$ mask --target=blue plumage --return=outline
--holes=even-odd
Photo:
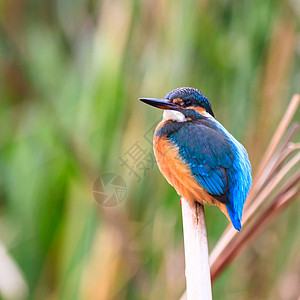
[[[178,157],[189,169],[197,183],[201,186],[216,200],[226,205],[227,211],[233,225],[237,230],[241,230],[241,223],[243,207],[252,183],[251,170],[251,165],[246,150],[214,117],[209,100],[198,90],[193,88],[186,87],[176,89],[167,94],[164,99],[146,98],[139,99],[142,101],[153,106],[169,111],[164,117],[163,125],[158,127],[155,136],[158,141],[167,139],[171,143],[178,149]],[[168,180],[169,173],[166,171],[164,175]],[[179,181],[184,181],[184,178],[178,178]],[[192,199],[189,201],[197,201],[200,199]],[[177,113],[170,114],[170,110]]]
[[[247,153],[244,147],[218,122],[212,118],[206,118],[198,114],[198,118],[180,125],[180,127],[172,132],[169,137],[173,144],[178,147],[181,160],[189,165],[192,173],[200,184],[213,196],[220,201],[226,204],[227,210],[233,224],[237,231],[241,229],[242,210],[252,182],[251,175],[251,167]]]

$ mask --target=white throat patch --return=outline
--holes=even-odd
[[[177,111],[171,110],[164,110],[163,115],[163,121],[171,120],[179,122],[183,122],[186,121],[186,120],[185,116],[181,113]]]

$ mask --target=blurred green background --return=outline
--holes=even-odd
[[[216,117],[248,150],[254,171],[293,93],[299,92],[300,74],[300,4],[298,0],[275,1],[255,1],[102,0],[51,1],[23,0],[1,1],[0,6],[0,271],[0,299],[177,299],[185,289],[184,264],[181,210],[177,194],[166,182],[151,159],[153,154],[149,139],[163,112],[140,103],[137,97],[162,97],[172,89],[182,86],[191,86],[199,89],[210,99]],[[213,286],[214,299],[296,299],[300,293],[300,203],[296,201],[262,233],[232,265],[227,269]],[[112,209],[98,204],[93,197],[93,182],[106,172],[112,172],[120,175],[126,182],[127,193],[124,201]],[[229,222],[216,207],[208,207],[206,213],[209,246],[211,250]],[[142,159],[132,158],[134,148],[142,151]]]

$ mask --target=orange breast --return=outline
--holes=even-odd
[[[187,201],[192,202],[196,201],[202,204],[217,205],[224,214],[228,217],[226,205],[218,201],[211,196],[195,179],[188,166],[181,161],[178,151],[178,148],[165,138],[159,138],[155,133],[154,138],[154,151],[158,166],[160,170],[163,175],[167,180],[175,189],[180,196],[184,197]],[[160,123],[157,128],[155,132],[164,125]]]

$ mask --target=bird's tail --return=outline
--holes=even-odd
[[[226,205],[218,201],[215,201],[215,203],[219,208],[225,215],[228,219],[233,225],[236,230],[240,231],[241,229],[241,221],[237,214],[228,204],[228,202]]]
[[[231,204],[230,206],[228,202],[226,205],[226,206],[228,213],[228,214],[233,225],[236,230],[240,231],[241,229],[241,220],[238,215],[236,211],[233,208],[232,210]]]

